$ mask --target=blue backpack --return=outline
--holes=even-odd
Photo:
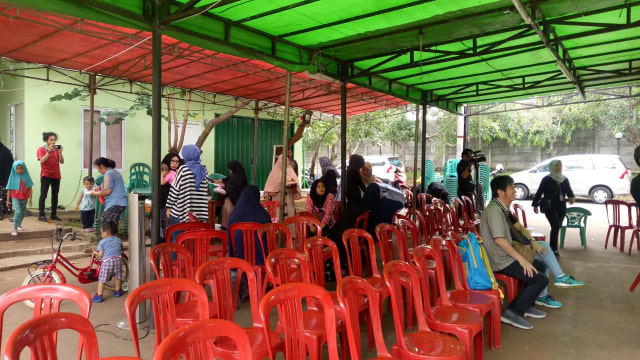
[[[470,288],[476,290],[497,289],[497,283],[494,276],[484,248],[482,245],[482,239],[477,237],[475,233],[468,233],[462,241],[458,245],[464,266],[465,275]]]

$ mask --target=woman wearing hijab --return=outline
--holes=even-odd
[[[233,224],[241,222],[250,222],[262,224],[266,224],[271,223],[271,218],[266,210],[262,206],[260,202],[260,192],[258,187],[250,185],[244,188],[232,212],[229,217],[228,224],[229,229]],[[235,231],[234,238],[236,239],[235,248],[232,246],[230,233],[228,233],[229,237],[229,255],[238,258],[244,258],[243,236],[241,231]],[[261,243],[259,238],[256,233],[255,239],[256,249],[256,265],[264,265],[264,259],[262,256]],[[269,255],[265,253],[264,256]]]
[[[169,196],[166,203],[166,216],[170,218],[170,223],[173,224],[189,221],[189,217],[186,211],[191,211],[201,221],[208,221],[208,199],[209,191],[208,184],[206,179],[207,171],[201,163],[200,154],[200,149],[194,145],[186,145],[182,149],[185,164],[179,167],[170,189]]]
[[[306,211],[313,213],[322,224],[322,235],[326,236],[331,228],[335,225],[334,212],[335,207],[334,198],[334,194],[328,192],[322,178],[313,182],[311,186],[309,195],[307,198],[306,207]]]
[[[532,205],[536,214],[539,213],[538,208],[543,202],[549,206],[543,205],[542,209],[549,222],[551,228],[549,237],[550,241],[550,247],[556,256],[559,257],[558,248],[558,237],[560,229],[566,213],[566,202],[568,198],[570,205],[576,201],[567,176],[562,175],[562,163],[558,160],[552,160],[549,166],[550,174],[544,177],[534,197]]]
[[[301,189],[297,178],[293,169],[287,164],[286,174],[285,211],[285,217],[293,216],[296,214],[295,207],[295,200],[301,199]],[[279,202],[280,198],[282,175],[282,155],[279,155],[266,181],[264,189],[264,197],[269,200],[275,200]]]
[[[369,220],[368,221],[367,230],[374,238],[377,243],[377,238],[375,234],[375,228],[377,225],[382,223],[393,224],[393,217],[397,211],[403,208],[404,204],[401,202],[382,197],[381,189],[377,183],[373,183],[367,187],[363,199],[367,209],[370,210]]]
[[[372,170],[372,164],[369,162],[365,162],[361,169],[360,170],[360,174],[363,182],[365,186],[369,186],[371,184],[376,183],[376,177],[373,175]]]
[[[226,193],[222,214],[221,225],[223,229],[227,229],[229,215],[231,214],[243,190],[248,184],[244,167],[239,161],[233,160],[226,164],[231,176],[222,179]]]

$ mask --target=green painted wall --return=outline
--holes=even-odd
[[[4,89],[25,89],[12,92],[0,92],[0,137],[7,133],[7,113],[1,109],[6,109],[8,104],[24,98],[25,137],[16,141],[23,143],[25,151],[25,161],[35,183],[34,190],[34,204],[37,208],[37,199],[40,195],[39,180],[40,166],[36,158],[36,149],[43,144],[42,131],[52,131],[58,133],[58,144],[62,144],[65,162],[61,167],[62,176],[59,203],[67,208],[74,208],[82,185],[81,180],[88,172],[82,170],[81,150],[82,146],[82,120],[83,108],[89,106],[89,100],[79,100],[50,102],[49,97],[73,90],[74,86],[52,83],[34,79],[17,78],[10,82],[3,76]],[[125,148],[123,176],[127,182],[129,166],[137,161],[151,164],[151,118],[144,112],[139,112],[124,121],[125,131],[124,140]],[[95,108],[126,109],[130,107],[135,97],[126,93],[129,89],[129,84],[114,85],[111,89],[123,92],[99,91],[95,97]],[[204,119],[213,119],[216,114],[227,112],[227,107],[217,105],[203,104],[192,102],[188,113],[196,115],[188,121],[200,123],[204,130]],[[211,172],[214,167],[214,130],[204,144],[202,157],[203,163]],[[161,146],[163,157],[168,148],[167,135],[167,122],[163,119]],[[180,98],[176,97],[177,118],[182,119],[184,103]],[[251,108],[239,111],[236,115],[253,118],[253,112]],[[69,78],[54,72],[50,72],[53,79],[69,81]],[[70,73],[75,78],[87,83],[88,75]],[[44,70],[30,70],[30,75],[41,77],[45,76]],[[219,103],[225,98],[218,94],[216,99]],[[161,105],[166,116],[166,100]],[[229,98],[229,106],[235,105],[235,101]],[[94,169],[93,176],[98,175]]]

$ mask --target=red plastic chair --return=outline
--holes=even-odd
[[[452,205],[454,209],[458,210],[459,219],[461,222],[462,233],[466,233],[471,232],[475,233],[479,236],[479,232],[478,228],[480,221],[475,219],[474,215],[469,213],[469,209],[466,205],[464,201],[458,198],[452,198]]]
[[[513,205],[514,211],[514,215],[523,226],[531,231],[533,229],[529,228],[528,228],[526,216],[526,213],[524,209],[525,208],[520,205],[515,203]],[[546,236],[544,234],[531,232],[531,235],[534,240],[539,241],[544,241],[546,240]]]
[[[146,300],[150,300],[156,332],[154,349],[172,332],[181,326],[177,320],[175,299],[187,292],[196,301],[193,305],[198,316],[193,321],[209,319],[209,307],[207,295],[205,289],[193,280],[169,278],[171,279],[159,279],[145,283],[132,291],[125,300],[125,309],[131,330],[137,357],[140,357],[139,341],[136,318],[136,313],[140,303]]]
[[[416,224],[419,230],[419,234],[423,240],[421,243],[429,244],[431,237],[436,235],[436,229],[434,217],[430,216],[426,216],[420,212],[416,212]],[[428,207],[432,207],[434,205],[427,205]]]
[[[334,219],[338,220],[340,216],[341,206],[341,202],[339,201],[334,201]]]
[[[154,354],[154,360],[179,359],[214,359],[217,352],[216,343],[222,340],[230,340],[237,350],[234,359],[243,360],[253,360],[250,341],[247,335],[240,326],[230,321],[215,319],[209,319],[200,321],[175,331],[164,339]]]
[[[403,190],[403,192],[405,197],[406,205],[406,210],[407,208],[406,214],[410,217],[413,212],[413,192],[407,189]],[[420,211],[419,205],[416,210]]]
[[[183,232],[177,236],[176,243],[188,249],[192,256],[194,270],[194,274],[198,267],[210,260],[210,256],[221,257],[227,256],[227,249],[228,237],[226,231],[207,229],[205,230],[195,230]]]
[[[261,226],[258,232],[258,237],[265,238],[269,249],[284,248],[288,244],[293,244],[292,236],[291,232],[287,226],[279,223],[273,223],[269,224],[265,224]]]
[[[392,347],[391,352],[393,359],[467,359],[464,345],[454,337],[444,334],[439,334],[432,331],[426,321],[425,311],[431,311],[423,306],[423,299],[420,280],[414,267],[403,261],[394,260],[384,265],[384,278],[390,292],[393,309],[393,315],[396,333],[396,344]],[[412,283],[415,290],[409,296],[413,297],[413,307],[406,307],[406,311],[415,313],[418,330],[405,333],[404,314],[405,310],[404,301],[405,297],[402,292],[403,288],[401,277],[408,277]]]
[[[432,204],[432,202],[433,196],[427,193],[421,193],[417,195],[418,201],[418,207],[424,214],[424,210],[426,206],[427,205]]]
[[[171,243],[172,233],[176,231],[185,231],[205,229],[214,229],[210,224],[202,222],[187,222],[183,223],[180,223],[168,226],[165,233],[165,238],[166,242]]]
[[[252,326],[243,329],[249,338],[254,359],[263,359],[269,356],[269,346],[271,346],[271,353],[278,353],[281,347],[279,335],[274,332],[270,333],[271,341],[267,342],[264,336],[264,325],[259,315],[258,304],[257,279],[252,265],[242,259],[229,257],[212,260],[201,266],[196,273],[197,283],[210,288],[215,306],[217,318],[234,322],[234,313],[237,309],[237,298],[232,287],[232,273],[242,273],[246,276],[249,295],[249,303],[252,321]],[[230,356],[237,355],[237,351],[232,343],[221,338],[216,344],[218,352]],[[239,282],[240,277],[236,276],[236,282]]]
[[[314,216],[295,215],[297,216],[289,217],[283,220],[282,224],[286,226],[293,226],[294,230],[292,234],[293,241],[286,244],[287,248],[303,251],[303,244],[306,239],[315,236],[320,236],[322,233],[322,223]],[[310,231],[309,226],[310,226],[315,228],[315,232]]]
[[[301,212],[296,212],[296,216],[309,216],[318,218],[317,217],[314,213],[313,213],[309,211],[299,211]]]
[[[195,268],[193,265],[193,258],[190,251],[186,248],[180,245],[171,243],[163,243],[152,248],[149,255],[151,266],[155,274],[157,279],[166,278],[181,278],[195,280]]]
[[[356,220],[355,224],[355,228],[365,230],[367,229],[369,217],[371,212],[370,209],[359,216]]]
[[[375,229],[376,234],[379,240],[381,251],[382,264],[383,266],[390,261],[395,260],[407,261],[408,251],[405,237],[399,229],[389,224],[378,224]],[[403,286],[408,287],[407,293],[410,293],[411,289],[410,290],[411,282],[407,277],[401,279],[403,281]],[[413,328],[413,320],[412,313],[407,313],[407,324],[409,328]],[[413,306],[412,297],[407,296],[407,305],[410,309]],[[394,238],[398,248],[398,256],[395,255],[394,244]]]
[[[412,261],[412,253],[413,249],[421,244],[419,230],[415,223],[409,218],[403,215],[397,214],[396,216],[397,226],[403,235],[406,246],[406,251],[404,255],[406,261]],[[411,239],[411,242],[408,240]]]
[[[468,359],[472,359],[475,352],[475,359],[483,359],[483,318],[491,312],[492,306],[490,299],[480,294],[475,294],[462,290],[447,291],[444,279],[444,268],[440,248],[442,244],[433,244],[432,249],[422,245],[414,250],[414,257],[423,280],[427,274],[429,261],[435,263],[437,282],[426,286],[438,288],[439,297],[432,308],[432,313],[427,313],[427,323],[436,330],[453,334],[466,346]],[[487,323],[491,325],[491,318],[487,317]],[[430,307],[426,304],[425,308]]]
[[[271,220],[276,219],[276,223],[277,221],[277,211],[280,207],[280,202],[278,201],[266,201],[261,204],[269,214],[269,216],[273,219]]]
[[[609,228],[607,232],[607,236],[605,242],[605,250],[608,244],[610,231],[614,229],[613,240],[613,247],[617,246],[617,238],[620,234],[620,252],[624,252],[625,240],[625,234],[626,230],[634,229],[634,215],[632,207],[629,203],[621,200],[606,200],[605,205],[609,222]]]
[[[640,282],[640,274],[638,274],[638,275],[632,284],[629,290],[631,292],[633,292],[637,286]]]
[[[63,312],[46,314],[29,320],[17,327],[7,339],[6,346],[4,353],[4,359],[9,360],[18,360],[22,357],[20,355],[25,348],[31,348],[31,359],[58,359],[57,348],[57,332],[61,330],[72,330],[79,334],[79,346],[83,353],[85,360],[128,359],[137,359],[137,358],[118,356],[120,357],[99,358],[99,347],[95,331],[90,321],[86,318],[78,314]],[[78,359],[81,358],[79,353]]]
[[[339,302],[344,310],[347,336],[349,348],[352,355],[351,359],[361,359],[361,345],[360,331],[358,319],[362,310],[360,304],[363,302],[368,303],[370,308],[367,313],[374,338],[377,355],[377,359],[393,359],[386,346],[383,335],[381,317],[378,311],[371,311],[380,307],[375,289],[364,279],[356,277],[349,276],[338,283],[337,291]]]
[[[454,290],[464,290],[483,295],[489,298],[492,302],[491,317],[491,322],[487,321],[488,339],[488,344],[491,349],[496,348],[501,348],[501,329],[502,295],[500,291],[491,289],[483,290],[471,290],[464,275],[464,267],[459,250],[453,238],[456,236],[462,240],[461,236],[457,234],[451,234],[452,236],[447,239],[442,239],[442,244],[445,244],[449,250],[449,258],[452,264],[451,276],[454,280]]]
[[[266,267],[267,279],[276,287],[289,283],[298,282],[311,283],[309,264],[304,253],[293,249],[275,249],[267,256]]]
[[[361,229],[349,229],[343,232],[342,239],[347,250],[348,268],[349,275],[356,276],[364,278],[363,269],[363,260],[369,264],[371,271],[365,279],[375,288],[379,299],[379,303],[382,305],[384,299],[389,296],[389,289],[385,286],[384,281],[378,270],[374,241],[372,236],[366,231]],[[368,251],[368,259],[362,259],[361,253],[361,249],[365,250],[365,256]],[[382,312],[382,306],[377,310]]]
[[[306,240],[304,244],[304,250],[309,262],[312,282],[324,288],[326,287],[325,270],[325,264],[327,260],[332,260],[334,264],[335,276],[337,283],[342,279],[342,272],[338,249],[335,243],[331,240],[325,237],[316,236]]]
[[[268,254],[272,249],[268,248],[268,243],[266,243],[262,237],[257,238],[261,241],[256,241],[256,237],[262,224],[247,222],[241,222],[233,224],[229,228],[229,232],[231,236],[231,243],[232,247],[229,251],[229,255],[235,257],[242,258],[253,265],[257,278],[258,294],[259,300],[264,293],[266,283],[264,262]],[[243,248],[243,254],[234,254],[236,247],[236,241],[240,241]],[[235,233],[240,230],[242,234],[242,239],[235,239]],[[235,296],[237,297],[239,286],[239,280],[236,284],[236,289]],[[239,272],[237,277],[241,278],[243,272]],[[259,244],[259,248],[255,247]]]
[[[46,314],[55,313],[60,311],[60,306],[63,301],[75,303],[78,307],[80,314],[88,320],[92,303],[90,294],[84,290],[76,286],[68,284],[37,284],[39,285],[22,286],[8,291],[0,296],[0,339],[2,339],[3,320],[5,312],[14,304],[25,301],[30,301],[33,305],[33,314],[32,318],[36,318]]]
[[[305,359],[308,351],[310,360],[319,360],[323,358],[322,354],[313,350],[322,349],[321,344],[327,342],[328,356],[330,360],[339,360],[336,337],[336,319],[333,302],[328,292],[315,284],[297,283],[289,283],[276,288],[266,294],[260,303],[259,310],[262,322],[266,325],[264,329],[266,337],[271,329],[270,323],[272,308],[276,307],[280,326],[282,329],[283,349],[285,360]],[[307,316],[300,316],[304,313],[316,313],[318,322],[306,323]],[[303,306],[304,299],[308,305],[311,300],[319,309]],[[270,353],[269,358],[274,359],[276,354]]]

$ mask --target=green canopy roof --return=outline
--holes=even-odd
[[[287,70],[317,72],[414,103],[426,103],[458,112],[460,105],[504,101],[540,95],[635,83],[640,81],[640,0],[550,0],[528,1],[512,0],[240,0],[175,0],[164,2],[164,34],[186,43],[225,54],[264,61]],[[140,0],[20,0],[8,2],[29,8],[54,12],[114,25],[143,30],[150,30],[151,2]]]

